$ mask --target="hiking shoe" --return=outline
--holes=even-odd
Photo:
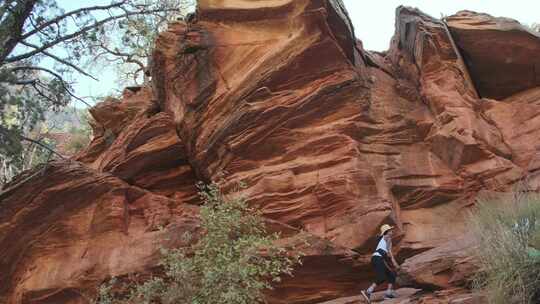
[[[394,291],[389,291],[391,292],[386,291],[384,295],[385,300],[386,299],[390,299],[395,298],[398,296]]]
[[[362,290],[361,293],[363,297],[364,297],[368,304],[372,303],[371,302],[370,297],[371,299],[371,294],[370,292],[366,290]]]

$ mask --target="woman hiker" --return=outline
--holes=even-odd
[[[393,227],[386,224],[381,226],[380,231],[380,238],[376,250],[373,254],[371,259],[371,263],[376,274],[376,281],[366,290],[362,290],[361,293],[368,303],[370,303],[371,294],[372,294],[377,285],[388,282],[388,287],[384,295],[385,299],[398,297],[392,288],[395,283],[396,277],[393,271],[388,267],[387,261],[391,261],[397,270],[399,266],[392,253],[392,245],[391,241],[393,230],[392,232]]]

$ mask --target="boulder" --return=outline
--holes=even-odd
[[[494,17],[488,14],[469,11],[461,11],[445,19],[454,39],[464,58],[479,93],[482,97],[501,100],[525,90],[540,86],[540,59],[538,55],[540,51],[540,34],[532,31],[523,26],[517,21],[509,18],[499,17]]]

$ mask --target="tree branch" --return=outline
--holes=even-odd
[[[112,50],[110,49],[102,43],[100,43],[99,47],[100,47],[110,54],[120,57],[126,57],[125,62],[137,64],[140,68],[144,70],[146,66],[140,61],[136,59],[133,58],[134,54],[123,53],[117,50],[118,49]]]
[[[43,54],[57,61],[74,69],[80,73],[84,75],[97,81],[98,81],[98,79],[83,70],[72,63],[69,62],[61,58],[46,51],[42,51]],[[35,49],[38,49],[38,46],[32,44],[24,41],[21,41],[22,44]]]
[[[67,93],[72,97],[78,101],[82,102],[84,104],[89,108],[93,108],[91,107],[93,106],[88,103],[83,99],[75,95],[69,90],[66,88]]]
[[[42,91],[41,91],[39,87],[43,88],[46,92],[47,89],[41,82],[37,81],[36,82],[32,84],[32,86],[39,96],[49,101],[51,104],[56,105],[57,103],[54,99],[49,96]]]
[[[92,107],[91,105],[81,98],[72,93],[66,85],[65,86],[66,82],[62,77],[62,76],[46,68],[41,67],[25,66],[20,66],[10,69],[14,72],[20,70],[34,70],[43,71],[48,73],[59,79],[64,89],[70,96],[83,103],[88,107]],[[38,93],[44,97],[50,100],[50,98],[44,95],[38,89]],[[26,84],[35,84],[37,80],[32,81]]]
[[[77,9],[56,17],[42,24],[38,27],[36,27],[32,30],[21,35],[21,37],[23,40],[33,35],[51,25],[59,22],[64,19],[81,13],[102,10],[107,10],[121,6],[127,3],[127,0],[124,0],[119,2],[110,4],[111,5],[100,6],[84,7],[86,8]]]
[[[124,18],[131,16],[138,15],[149,14],[157,12],[170,11],[176,11],[176,9],[169,9],[165,10],[161,9],[155,9],[155,10],[132,12],[129,12],[119,15],[112,16],[104,19],[91,25],[85,27],[73,33],[63,36],[62,38],[51,41],[39,47],[33,51],[25,53],[15,56],[6,58],[4,62],[13,62],[28,58],[56,45],[60,43],[71,39],[81,35],[91,30],[109,22],[119,19]]]
[[[56,33],[53,35],[57,36],[54,39],[57,39],[61,37],[60,28],[60,24],[58,23],[54,23],[55,27],[54,28]],[[37,28],[38,26],[34,19],[35,18],[33,12],[29,17],[28,19],[33,28]],[[42,29],[38,31],[38,32],[50,39],[53,39],[51,36],[53,34],[50,34],[44,31],[44,29]],[[24,40],[24,38],[20,40]],[[50,25],[51,27],[53,24]]]
[[[21,1],[17,1],[16,7],[12,9],[12,13],[13,19],[8,17],[0,25],[1,30],[7,32],[6,37],[1,37],[0,46],[0,65],[2,65],[7,57],[13,50],[20,41],[21,34],[23,30],[24,24],[26,20],[33,10],[37,0],[25,0]],[[10,8],[7,5],[6,8]]]
[[[138,73],[143,72],[144,74],[144,68],[140,68],[135,71],[134,71],[132,76],[134,81],[134,83],[138,85],[139,84],[137,80]],[[144,80],[143,81],[144,83]]]
[[[10,71],[14,72],[24,70],[32,70],[43,71],[48,73],[54,76],[60,80],[64,83],[65,83],[64,78],[63,80],[62,76],[57,73],[46,68],[41,67],[29,66],[18,66],[10,69]]]
[[[29,79],[27,80],[18,80],[10,81],[12,80],[0,81],[1,82],[3,82],[8,83],[12,85],[23,85],[21,86],[33,84],[38,80],[34,79]]]
[[[19,66],[11,69],[14,72],[22,70],[27,70],[42,71],[51,74],[59,80],[62,87],[66,92],[70,96],[82,102],[88,106],[91,107],[87,102],[76,96],[72,93],[70,89],[66,86],[66,82],[62,76],[48,69],[40,67],[28,66]],[[38,85],[47,90],[47,88],[38,80],[33,81],[29,83],[36,91],[39,95],[54,104],[56,104],[55,100],[48,96],[44,93],[37,87]]]
[[[8,10],[10,3],[11,5],[10,1],[6,0],[3,1],[5,1],[0,7],[0,21],[2,20],[4,15]]]
[[[62,159],[67,159],[63,155],[59,153],[45,144],[44,145],[41,141],[32,139],[24,136],[23,135],[19,135],[22,140],[30,142],[40,146],[41,147],[58,156]]]

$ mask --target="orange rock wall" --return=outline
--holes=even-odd
[[[28,172],[9,185],[0,194],[0,303],[88,303],[99,283],[110,277],[151,272],[156,266],[158,248],[172,236],[171,245],[179,244],[184,231],[198,232],[196,182],[222,179],[225,189],[241,181],[248,185],[241,193],[273,223],[272,229],[286,231],[287,238],[304,229],[311,242],[302,266],[267,295],[270,303],[317,303],[355,295],[374,278],[369,263],[379,225],[389,223],[397,226],[396,252],[403,267],[400,283],[425,290],[447,290],[410,303],[432,303],[462,292],[475,265],[463,249],[471,247],[464,218],[480,190],[504,190],[525,176],[534,187],[539,183],[535,173],[540,165],[537,158],[540,88],[530,78],[510,82],[505,90],[497,90],[499,80],[481,66],[506,60],[505,53],[519,53],[522,46],[507,37],[526,37],[534,48],[539,40],[519,27],[507,32],[506,20],[496,19],[487,31],[484,26],[493,17],[464,11],[441,22],[415,9],[400,7],[396,10],[396,31],[387,53],[367,52],[356,38],[343,4],[338,0],[234,0],[222,1],[200,0],[195,22],[175,22],[158,38],[152,61],[152,88],[127,88],[122,100],[109,99],[92,108],[94,139],[87,149],[68,162],[54,162],[41,171]],[[529,63],[524,55],[515,64],[501,62],[501,72],[513,73]],[[494,41],[506,51],[496,56],[490,45]],[[167,238],[158,228],[166,227]]]

